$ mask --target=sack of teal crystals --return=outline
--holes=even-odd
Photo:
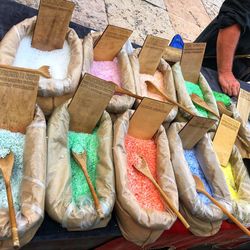
[[[27,68],[37,69],[46,65],[50,67],[49,69],[51,78],[46,78],[40,75],[37,102],[45,114],[48,115],[52,113],[53,109],[63,103],[70,98],[71,98],[77,87],[80,79],[83,59],[82,52],[82,43],[76,32],[72,28],[68,28],[63,48],[50,51],[42,51],[32,47],[31,44],[33,33],[37,18],[35,15],[34,17],[26,19],[12,27],[5,35],[0,44],[0,64],[4,64]]]
[[[128,40],[125,44],[121,50],[113,60],[114,61],[94,61],[94,50],[93,48],[95,40],[97,40],[100,35],[99,31],[87,35],[83,40],[83,62],[82,75],[89,73],[104,80],[108,81],[112,81],[118,85],[136,94],[138,88],[136,84],[134,73],[135,67],[139,68],[138,67],[139,62],[133,53],[133,48],[131,42]],[[124,112],[133,106],[135,99],[129,96],[125,95],[114,95],[111,100],[107,108],[107,112],[115,114],[120,114]]]
[[[185,150],[181,139],[179,135],[180,130],[185,126],[185,123],[172,123],[167,132],[171,156],[171,160],[174,171],[180,199],[180,210],[183,215],[190,225],[190,231],[197,236],[211,236],[217,233],[219,230],[223,219],[226,219],[222,211],[205,196],[203,194],[197,193],[193,174],[199,177],[203,183],[207,192],[211,195],[223,206],[229,211],[232,212],[232,202],[226,181],[218,160],[212,146],[212,142],[209,135],[206,134],[191,150]]]
[[[143,247],[156,241],[165,230],[170,229],[176,220],[176,216],[162,198],[159,192],[150,180],[133,167],[134,164],[139,164],[139,155],[146,161],[152,175],[175,208],[179,209],[178,192],[170,158],[171,157],[169,149],[168,140],[163,126],[161,126],[152,139],[146,140],[136,138],[128,134],[130,119],[133,114],[133,110],[128,110],[116,120],[114,127],[114,141],[113,146],[116,181],[116,202],[115,209],[119,226],[123,236],[128,240],[139,246]]]
[[[5,148],[11,150],[14,154],[14,166],[12,171],[11,184],[14,206],[16,214],[16,219],[20,243],[21,247],[29,242],[33,237],[43,221],[44,215],[45,190],[46,174],[46,125],[44,115],[37,105],[33,122],[27,127],[25,134],[11,132],[7,130],[0,129],[0,149]],[[0,175],[0,249],[13,249],[11,228],[9,218],[8,206],[6,192],[1,172]]]
[[[108,113],[104,112],[97,126],[93,131],[92,134],[78,133],[69,130],[70,117],[68,110],[68,103],[65,103],[56,109],[51,116],[48,126],[48,154],[46,202],[46,210],[51,217],[69,230],[88,230],[96,228],[105,227],[110,220],[115,198],[114,175],[112,152],[112,123]],[[87,158],[87,170],[100,202],[101,207],[104,214],[104,219],[100,219],[97,213],[93,199],[85,177],[81,168],[72,157],[71,151],[78,153],[86,152]]]

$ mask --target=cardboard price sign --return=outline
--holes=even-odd
[[[199,76],[203,59],[205,51],[206,45],[206,43],[186,43],[184,44],[184,48],[183,50],[180,65],[181,63],[181,68],[184,79],[193,83],[197,83],[199,79]]]
[[[139,54],[140,72],[141,73],[153,75],[155,72],[158,66],[165,49],[167,48],[169,41],[165,39],[150,35],[148,35]]]
[[[94,46],[94,60],[99,61],[111,61],[115,58],[122,48],[132,33],[134,31],[127,29],[123,28],[112,25],[108,25],[107,27],[101,36],[97,41]]]
[[[238,99],[237,105],[237,109],[239,112],[243,122],[245,124],[247,123],[250,111],[250,92],[246,91],[242,89],[240,89],[240,93]]]
[[[182,129],[179,133],[179,135],[182,141],[183,147],[185,149],[192,149],[199,141],[208,131],[216,122],[216,120],[205,118],[197,116],[194,116]]]
[[[128,130],[128,134],[136,138],[143,139],[148,140],[146,139],[151,139],[157,131],[162,123],[166,117],[170,112],[174,106],[171,104],[164,102],[159,101],[145,97],[141,102],[132,116],[130,120],[129,128]]]
[[[0,112],[0,128],[9,130],[13,132],[18,132],[25,133],[27,126],[33,121],[38,88],[39,75],[26,72],[9,69],[0,68],[0,103],[1,107]]]
[[[77,90],[74,95],[72,100],[68,108],[70,115],[70,130],[78,132],[91,133],[96,126],[99,120],[115,92],[115,84],[111,82],[106,81],[96,77],[89,74],[85,74]]]
[[[71,18],[75,5],[75,3],[64,0],[41,0],[40,3],[38,15],[33,35],[32,42],[32,47],[45,51],[49,51],[57,49],[62,49]]]
[[[227,166],[232,150],[234,144],[240,127],[241,123],[234,119],[229,117],[228,116],[223,114],[214,138],[213,142],[213,146],[215,151],[222,166]]]

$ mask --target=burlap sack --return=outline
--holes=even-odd
[[[117,119],[114,128],[114,140],[113,147],[116,181],[116,188],[117,196],[115,208],[119,226],[124,237],[128,240],[140,246],[143,246],[153,242],[161,235],[163,231],[170,228],[176,220],[176,216],[168,209],[164,212],[146,210],[140,207],[135,197],[128,188],[127,171],[127,155],[124,142],[128,130],[129,120],[132,115],[133,111],[129,110]],[[178,194],[176,186],[175,179],[170,159],[170,155],[167,137],[162,125],[155,136],[155,141],[157,144],[157,170],[158,182],[168,197],[172,202],[177,209],[178,207]]]
[[[197,236],[209,236],[213,235],[219,231],[221,223],[224,217],[222,211],[215,205],[211,203],[206,205],[198,196],[195,186],[195,182],[184,155],[184,151],[181,139],[178,133],[186,123],[172,123],[167,132],[172,163],[174,171],[181,204],[181,211],[190,224],[190,231]],[[229,191],[227,186],[226,181],[218,160],[214,152],[211,141],[208,135],[206,135],[197,143],[196,148],[197,158],[204,174],[213,191],[215,199],[219,201],[222,205],[230,211],[232,211],[232,204]]]
[[[46,174],[46,125],[44,116],[39,107],[37,107],[35,116],[33,122],[27,127],[25,137],[24,160],[23,177],[21,185],[20,196],[21,211],[19,211],[16,215],[17,224],[21,247],[29,242],[33,237],[43,221],[44,215],[45,188]],[[0,249],[12,249],[11,227],[10,226],[8,210],[0,209]]]
[[[132,52],[132,44],[128,41],[123,47],[117,56],[119,67],[121,73],[121,77],[122,87],[136,94],[136,89],[133,70],[134,70],[130,61],[130,58],[133,57]],[[99,33],[95,34],[89,33],[83,40],[83,61],[82,76],[85,73],[90,73],[91,66],[93,62],[94,58],[93,49],[94,40],[99,36]],[[135,99],[126,95],[114,95],[111,100],[106,110],[110,113],[122,113],[133,106]]]
[[[73,200],[72,196],[71,179],[71,171],[69,151],[67,147],[67,141],[70,117],[67,109],[68,103],[65,103],[54,111],[49,121],[48,130],[48,149],[49,153],[48,158],[47,174],[46,205],[46,210],[51,217],[69,230],[88,230],[96,228],[105,227],[111,218],[111,214],[115,200],[114,173],[112,157],[112,124],[108,113],[104,112],[100,120],[98,131],[98,139],[100,137],[98,153],[99,162],[96,169],[96,190],[105,216],[104,220],[100,220],[93,203],[88,203],[82,207],[78,207]]]
[[[167,62],[162,59],[161,59],[157,69],[159,71],[163,74],[164,82],[164,93],[173,100],[176,101],[177,101],[177,99],[175,87],[174,80],[171,67],[170,66]],[[176,116],[178,111],[178,107],[176,106],[174,106],[170,113],[167,116],[164,121],[164,126],[167,127],[169,126],[171,122],[175,119]],[[146,91],[145,91],[141,85],[139,72],[140,72],[139,68],[136,72],[138,72],[138,74],[136,77],[136,81],[138,81],[137,87],[138,86],[139,86],[138,93],[139,95],[144,96],[148,96]]]
[[[66,78],[62,80],[50,79],[40,77],[39,83],[38,96],[38,103],[45,112],[46,115],[52,112],[56,105],[61,104],[66,98],[70,98],[69,94],[73,94],[78,84],[81,75],[82,63],[82,44],[77,34],[73,29],[69,28],[67,32],[66,39],[68,41],[71,51],[71,56],[68,68],[68,73]],[[36,20],[36,16],[26,19],[18,24],[12,27],[2,40],[0,44],[0,64],[4,64],[11,65],[14,61],[16,53],[22,38],[28,35],[32,35],[35,26]]]
[[[185,86],[185,80],[184,80],[179,62],[177,62],[177,63],[173,65],[172,69],[174,80],[177,98],[177,101],[195,114],[199,116],[199,114],[190,97]],[[216,102],[211,89],[204,76],[200,73],[199,80],[198,82],[204,96],[204,100],[208,105],[209,107],[215,111],[218,116],[220,114],[219,113]],[[180,111],[178,115],[178,121],[187,121],[187,119],[191,116],[180,109]],[[209,112],[208,113],[208,117],[212,119],[218,120],[218,118]]]

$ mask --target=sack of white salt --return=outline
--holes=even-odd
[[[166,100],[159,92],[148,85],[147,86],[146,81],[150,81],[153,85],[163,93],[165,94],[174,101],[177,101],[177,99],[175,87],[174,80],[171,67],[170,66],[167,62],[162,59],[161,59],[156,71],[154,75],[144,74],[139,73],[139,68],[136,72],[137,74],[135,78],[138,83],[137,85],[139,86],[138,94],[144,97],[147,97],[161,101],[165,101]],[[164,126],[168,127],[170,123],[174,120],[176,116],[178,111],[178,107],[174,106],[170,113],[168,115],[165,119],[164,124]],[[138,51],[134,52],[138,54]]]
[[[4,129],[0,129],[0,150],[2,153],[2,149],[11,150],[14,154],[14,166],[12,171],[11,184],[14,207],[16,215],[16,219],[20,243],[21,247],[28,243],[33,237],[43,221],[44,215],[45,190],[46,174],[46,154],[47,150],[46,145],[46,125],[44,115],[38,106],[37,106],[33,122],[27,127],[25,134],[12,132]],[[13,249],[12,237],[7,198],[4,181],[0,172],[0,249]]]
[[[185,123],[172,123],[167,132],[167,137],[168,137],[172,163],[174,171],[180,199],[180,210],[190,225],[190,231],[197,236],[211,236],[215,234],[219,231],[222,221],[225,217],[222,211],[204,195],[196,192],[196,187],[193,175],[198,176],[203,183],[207,192],[229,211],[232,211],[232,203],[228,187],[223,173],[218,160],[213,149],[211,139],[207,134],[199,141],[193,149],[188,150],[184,149],[181,139],[178,132],[184,127]]]
[[[99,37],[100,33],[89,33],[83,40],[83,61],[82,76],[85,73],[89,73],[95,76],[108,81],[112,81],[116,84],[136,94],[136,89],[134,75],[134,70],[130,61],[133,57],[132,53],[133,49],[131,44],[128,40],[122,49],[114,59],[113,61],[94,61],[94,51],[93,49],[94,41]],[[126,95],[114,95],[111,100],[107,108],[107,112],[116,114],[124,112],[133,106],[135,99]]]
[[[76,230],[83,231],[106,226],[110,220],[115,200],[115,194],[114,173],[112,155],[112,123],[110,117],[107,112],[104,112],[98,124],[91,134],[81,133],[69,131],[70,116],[68,110],[68,102],[55,109],[51,116],[48,127],[48,157],[47,174],[46,205],[46,210],[51,217],[69,230]],[[100,218],[97,212],[93,198],[85,176],[81,168],[72,156],[72,152],[79,154],[86,153],[86,161],[87,171],[100,203],[101,208],[104,215],[104,219]]]
[[[12,27],[0,43],[0,64],[4,64],[33,69],[37,69],[45,65],[49,66],[51,78],[48,79],[41,76],[39,81],[38,98],[38,102],[45,114],[50,114],[54,108],[64,102],[72,96],[77,87],[81,75],[82,63],[82,45],[81,41],[76,33],[73,29],[69,28],[66,37],[64,44],[62,49],[59,49],[48,52],[39,50],[31,47],[32,37],[36,21],[36,16],[25,20]]]
[[[177,217],[163,200],[159,192],[155,187],[150,180],[132,166],[139,163],[142,157],[147,163],[151,173],[172,203],[178,210],[178,194],[171,162],[167,136],[163,126],[160,127],[153,139],[147,140],[138,139],[128,135],[129,120],[134,111],[128,110],[116,120],[114,127],[114,140],[113,147],[116,181],[116,191],[117,195],[115,208],[119,226],[124,237],[128,240],[140,246],[144,246],[148,244],[152,243],[158,239],[164,230],[170,229]]]

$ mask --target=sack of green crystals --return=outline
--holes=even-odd
[[[33,237],[43,221],[44,213],[45,190],[46,174],[46,125],[44,115],[38,106],[34,118],[31,124],[27,128],[25,134],[11,132],[0,128],[0,148],[3,149],[3,148],[11,150],[14,154],[14,166],[12,171],[11,184],[13,200],[20,243],[21,247],[29,242]],[[0,249],[12,249],[13,247],[11,228],[8,209],[8,205],[4,182],[1,172],[0,175]]]
[[[213,119],[217,119],[216,116],[202,108],[197,104],[193,104],[192,100],[190,96],[191,94],[195,94],[205,101],[210,108],[219,116],[219,113],[216,102],[215,95],[220,99],[220,95],[216,91],[216,93],[212,91],[204,76],[200,73],[199,80],[198,78],[198,83],[193,83],[185,80],[182,74],[181,67],[179,62],[175,63],[172,68],[177,98],[177,101],[195,114],[204,117]],[[178,121],[185,121],[191,116],[181,110],[178,114]]]
[[[117,195],[115,208],[119,226],[124,237],[128,240],[140,246],[144,246],[157,240],[164,230],[170,229],[177,217],[163,201],[158,191],[149,179],[137,171],[133,166],[139,162],[138,155],[146,161],[153,176],[175,207],[178,209],[178,194],[173,171],[170,159],[170,155],[167,137],[163,126],[160,127],[153,139],[147,140],[138,139],[128,135],[129,120],[132,115],[133,111],[129,110],[116,120],[114,127],[114,138],[113,149],[115,169],[116,179],[116,191]]]
[[[170,66],[167,62],[162,59],[161,59],[157,69],[154,75],[144,74],[139,74],[140,70],[135,70],[136,74],[135,75],[136,82],[139,82],[135,85],[139,86],[138,89],[138,94],[144,97],[147,97],[161,101],[165,101],[165,98],[156,91],[151,87],[146,84],[146,81],[149,81],[155,86],[162,92],[172,99],[172,100],[177,101],[174,80],[171,67]],[[174,106],[173,108],[166,118],[164,122],[164,126],[169,126],[170,122],[172,122],[175,118],[177,114],[178,110],[177,106]]]
[[[133,51],[132,45],[129,41],[124,45],[122,49],[114,59],[113,61],[94,61],[94,51],[93,49],[94,41],[99,37],[100,33],[90,33],[84,38],[83,43],[83,61],[82,76],[85,73],[89,73],[95,76],[108,81],[112,81],[118,85],[136,94],[136,89],[134,75],[134,70],[130,61],[135,59],[132,53]],[[133,106],[135,99],[126,95],[114,95],[111,100],[107,108],[107,112],[116,114],[124,112]],[[138,65],[138,60],[137,62],[133,62]]]
[[[48,79],[41,76],[39,81],[38,98],[38,102],[45,114],[49,114],[53,111],[54,107],[59,105],[69,99],[76,89],[81,75],[82,63],[82,45],[81,41],[76,33],[73,29],[68,28],[65,41],[62,49],[59,49],[48,52],[39,50],[31,47],[32,37],[37,18],[36,17],[28,18],[12,27],[2,40],[0,44],[0,64],[4,64],[33,69],[37,69],[45,65],[49,66],[51,78]]]
[[[112,123],[110,117],[107,112],[104,112],[97,126],[91,134],[77,133],[69,130],[69,126],[70,118],[68,110],[68,103],[65,103],[54,111],[49,121],[48,130],[48,158],[47,173],[46,210],[51,217],[69,230],[88,230],[96,228],[105,227],[110,220],[115,198],[114,173],[112,155]],[[81,168],[72,157],[71,151],[78,153],[86,152],[87,158],[87,170],[100,202],[101,207],[104,214],[104,219],[100,219],[97,213],[90,190],[85,177]]]
[[[203,183],[207,192],[211,195],[223,206],[231,212],[232,210],[232,203],[226,181],[218,160],[213,149],[210,137],[206,135],[197,143],[195,147],[189,150],[184,150],[182,142],[178,132],[185,126],[185,123],[172,123],[168,129],[167,134],[171,156],[171,160],[174,171],[179,194],[180,204],[180,210],[183,215],[190,225],[190,231],[197,236],[211,236],[215,234],[219,231],[222,221],[225,218],[222,211],[205,196],[203,194],[197,193],[193,174],[199,177]]]

